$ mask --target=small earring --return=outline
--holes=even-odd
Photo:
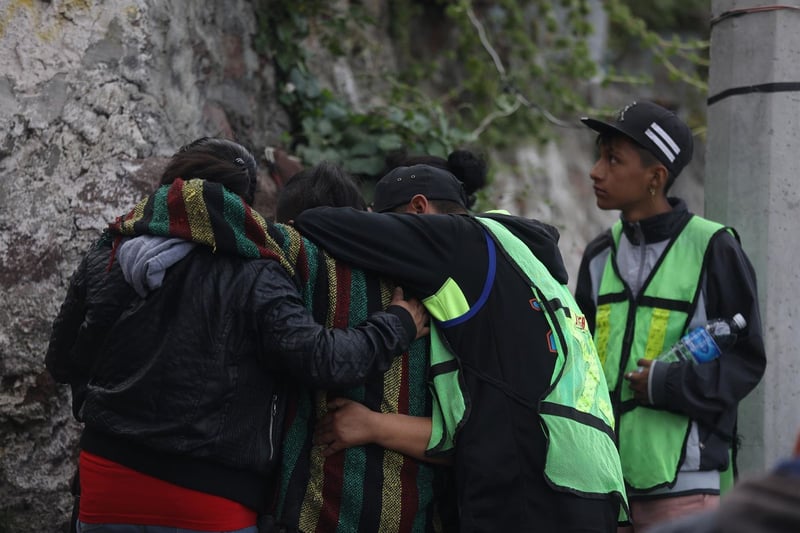
[[[656,192],[655,188],[651,187],[649,189],[650,195],[654,197],[656,193]]]

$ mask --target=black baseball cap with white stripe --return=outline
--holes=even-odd
[[[587,117],[580,118],[582,122],[592,129],[602,134],[621,134],[631,139],[654,155],[674,176],[678,176],[691,159],[693,154],[693,139],[690,128],[671,111],[657,104],[646,101],[638,101],[630,104],[619,111],[614,121],[607,122]]]

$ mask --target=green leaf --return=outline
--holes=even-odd
[[[399,134],[395,133],[387,133],[389,134],[379,135],[377,142],[377,146],[379,150],[386,152],[400,148],[403,144],[403,139]]]

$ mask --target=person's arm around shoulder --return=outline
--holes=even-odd
[[[312,315],[306,308],[297,288],[277,262],[270,261],[253,287],[254,297],[258,303],[257,317],[263,357],[275,357],[289,373],[306,384],[319,387],[350,386],[361,383],[375,372],[384,372],[391,364],[393,358],[405,352],[412,341],[429,333],[428,316],[421,303],[417,299],[404,300],[402,288],[396,288],[390,305],[386,310],[374,313],[358,326],[345,329],[329,329],[315,322]]]
[[[448,457],[428,457],[425,452],[429,443],[432,427],[432,421],[430,417],[413,416],[394,413],[384,413],[373,411],[362,404],[345,398],[335,398],[328,403],[328,412],[316,425],[313,444],[322,446],[322,456],[328,456],[348,448],[369,444],[375,444],[408,456],[418,460],[441,464],[450,464],[452,460]]]
[[[389,279],[413,281],[414,285],[407,288],[417,290],[424,297],[439,289],[452,269],[452,262],[458,255],[458,248],[464,227],[457,218],[463,215],[419,215],[404,213],[375,213],[346,208],[320,207],[303,211],[295,221],[295,228],[304,236],[315,242],[333,257],[366,270],[380,272]]]

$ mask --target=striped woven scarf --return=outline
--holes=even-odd
[[[288,232],[268,222],[239,196],[231,192],[218,183],[197,179],[183,180],[178,178],[171,184],[162,186],[149,196],[141,201],[128,213],[109,224],[109,233],[118,236],[151,235],[180,238],[210,247],[215,252],[242,256],[248,258],[266,258],[278,260],[290,275],[294,277],[298,254],[302,254],[302,241],[295,231]]]
[[[438,531],[442,528],[436,506],[435,484],[440,483],[441,473],[432,465],[377,446],[358,446],[324,458],[320,448],[312,446],[311,438],[316,421],[326,414],[328,401],[337,395],[353,399],[375,411],[430,417],[431,403],[427,381],[428,361],[426,340],[419,340],[411,345],[407,354],[395,358],[389,370],[382,375],[375,376],[362,386],[330,392],[312,391],[300,395],[287,411],[278,491],[274,509],[281,524],[288,525],[290,530],[317,532],[379,531],[387,533],[420,533]],[[316,319],[328,327],[353,327],[366,319],[370,311],[383,308],[390,303],[393,285],[374,274],[351,268],[333,260],[314,244],[303,239],[304,258],[295,266],[307,274],[301,288],[307,307],[311,308]]]
[[[307,308],[311,309],[317,321],[329,327],[346,327],[355,325],[367,318],[370,310],[384,308],[391,300],[391,285],[373,275],[355,270],[333,260],[322,249],[300,236],[293,227],[269,223],[240,198],[217,183],[194,179],[186,181],[177,178],[171,185],[164,185],[110,225],[107,234],[118,243],[123,236],[148,235],[182,238],[211,248],[217,253],[235,254],[243,257],[276,259],[296,279]],[[314,421],[325,414],[329,394],[308,392],[291,405],[287,414],[279,492],[279,515],[307,531],[384,531],[398,533],[436,531],[440,528],[438,516],[434,511],[434,466],[376,446],[356,447],[326,459],[310,445]],[[430,399],[427,393],[427,349],[424,340],[412,344],[409,353],[395,359],[389,371],[364,385],[335,393],[364,403],[373,410],[430,417]]]

